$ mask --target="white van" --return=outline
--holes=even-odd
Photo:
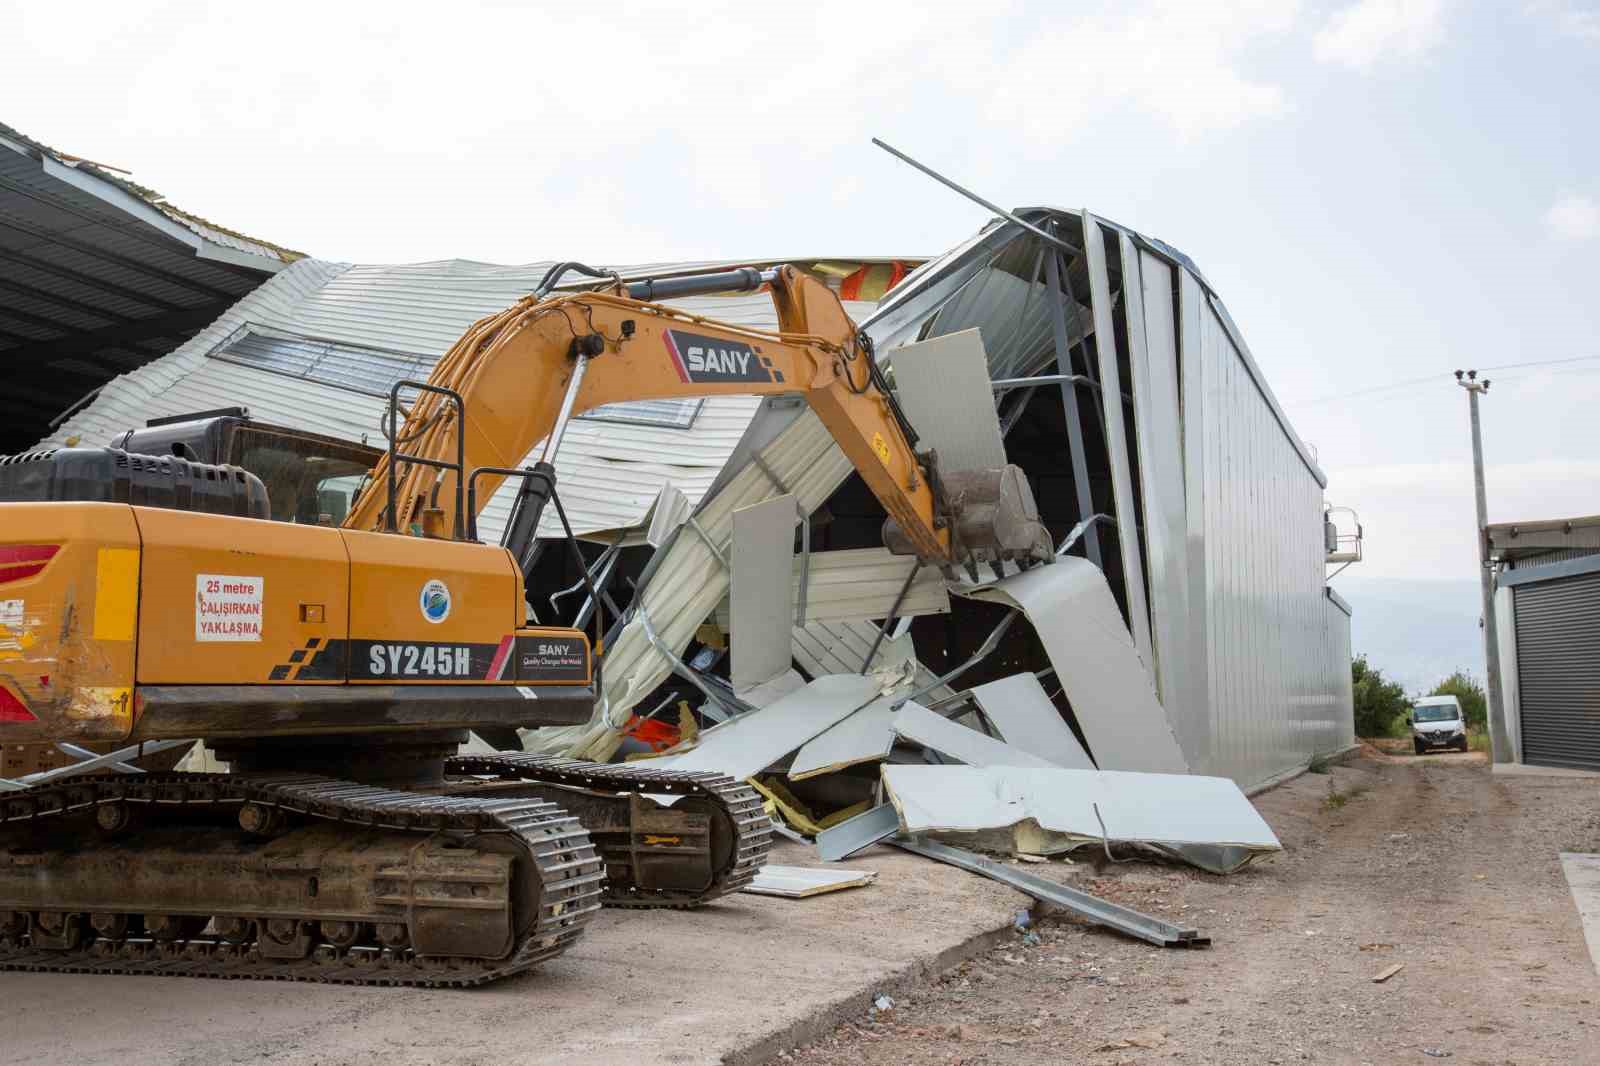
[[[1444,695],[1418,698],[1407,717],[1413,733],[1414,750],[1419,755],[1436,748],[1454,748],[1462,752],[1469,751],[1469,746],[1463,712],[1456,696]]]

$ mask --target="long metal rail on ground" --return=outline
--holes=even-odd
[[[1005,865],[965,850],[929,841],[889,840],[893,846],[987,876],[1016,888],[1032,897],[1061,907],[1089,920],[1161,947],[1205,947],[1211,944],[1210,938],[1189,927],[1181,927],[1089,894]]]

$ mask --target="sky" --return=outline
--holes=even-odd
[[[1193,257],[1227,304],[1275,392],[1328,474],[1327,501],[1359,513],[1367,557],[1351,574],[1410,581],[1474,579],[1476,560],[1467,401],[1450,370],[1493,366],[1483,411],[1490,521],[1600,514],[1600,0],[1332,0],[1203,0],[1106,3],[740,3],[559,5],[521,2],[249,5],[0,3],[9,41],[0,71],[0,119],[56,148],[123,169],[195,214],[322,258],[366,263],[460,258],[507,263],[566,258],[613,264],[702,258],[938,254],[979,228],[987,214],[869,144],[876,135],[1003,205],[1083,207],[1173,244]]]

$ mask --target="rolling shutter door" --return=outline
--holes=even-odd
[[[1518,587],[1514,590],[1523,759],[1530,764],[1600,770],[1600,573]]]

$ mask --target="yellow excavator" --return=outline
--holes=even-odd
[[[457,755],[468,734],[588,722],[598,686],[599,656],[585,631],[529,625],[525,580],[546,506],[565,523],[552,462],[572,416],[604,404],[651,398],[787,393],[803,395],[887,511],[886,544],[945,570],[1052,558],[1027,482],[1015,468],[946,472],[915,441],[870,347],[827,286],[792,266],[628,281],[571,262],[554,267],[532,295],[471,327],[424,381],[394,384],[384,425],[389,447],[337,527],[317,503],[275,508],[265,481],[238,464],[209,462],[182,442],[157,455],[113,447],[71,447],[0,459],[0,743],[161,745],[201,738],[228,766],[227,773],[123,772],[60,770],[0,783],[0,970],[298,979],[359,984],[474,986],[522,971],[567,949],[600,906],[691,908],[744,886],[766,856],[771,830],[754,790],[728,777],[579,762],[518,752]],[[765,288],[778,307],[778,332],[743,329],[674,310],[661,300]],[[510,478],[517,498],[502,544],[479,542],[476,512]],[[556,289],[573,271],[589,278],[580,289]],[[161,437],[149,430],[118,438],[124,446]],[[542,460],[519,467],[542,440]],[[328,469],[349,475],[350,457]]]

